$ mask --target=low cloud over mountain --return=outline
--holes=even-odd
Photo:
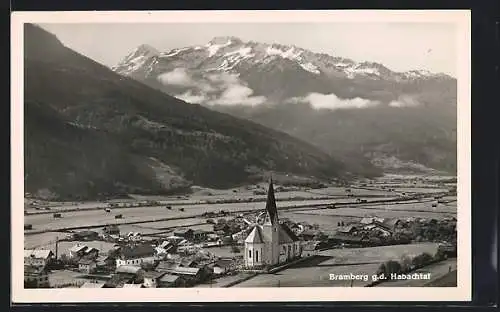
[[[181,89],[181,93],[174,94],[174,96],[189,103],[196,104],[219,105],[248,105],[252,106],[264,103],[266,100],[266,96],[254,96],[254,91],[238,78],[238,74],[224,73],[196,74],[185,68],[176,68],[171,71],[162,74],[158,76],[158,81],[167,87],[173,87]]]
[[[415,107],[420,105],[419,101],[417,100],[417,96],[404,95],[400,95],[398,99],[390,102],[389,105],[391,107]]]
[[[329,109],[333,110],[338,109],[359,109],[363,108],[372,107],[380,104],[380,101],[372,101],[367,99],[363,99],[358,97],[353,99],[342,99],[333,94],[310,93],[306,97],[298,98],[294,98],[287,100],[287,102],[294,103],[309,103],[313,107],[317,109]]]

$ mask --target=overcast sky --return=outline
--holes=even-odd
[[[394,71],[403,71],[415,69],[425,69],[435,72],[446,73],[456,77],[457,52],[456,47],[456,29],[454,24],[447,23],[326,23],[288,24],[284,23],[268,24],[216,24],[212,23],[194,24],[132,24],[41,24],[40,26],[53,33],[67,46],[107,66],[113,66],[137,46],[144,43],[149,44],[162,51],[193,45],[203,45],[215,36],[235,36],[245,41],[254,41],[270,43],[292,44],[316,52],[321,52],[336,56],[350,58],[356,61],[369,61],[381,63]]]

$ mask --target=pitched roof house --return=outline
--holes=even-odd
[[[29,249],[25,249],[24,252],[24,264],[26,265],[37,266],[45,267],[48,263],[54,259],[54,255],[52,251],[51,250]]]
[[[116,260],[116,266],[118,267],[124,265],[139,265],[139,266],[143,263],[152,263],[156,260],[155,251],[154,247],[148,244],[141,244],[141,245],[130,247],[125,247],[121,249],[118,256]]]
[[[48,288],[50,285],[48,277],[48,273],[45,267],[38,266],[24,265],[24,284],[25,288]]]

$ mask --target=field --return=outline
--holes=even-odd
[[[235,287],[321,287],[335,286],[346,287],[351,286],[351,281],[343,280],[330,281],[329,274],[343,275],[344,274],[351,274],[367,276],[369,280],[354,280],[352,286],[361,288],[371,282],[371,277],[376,271],[382,262],[390,260],[398,260],[404,255],[416,255],[426,252],[433,254],[437,251],[437,244],[433,243],[420,243],[422,244],[400,245],[365,248],[341,249],[334,249],[320,252],[317,258],[307,262],[301,263],[274,274],[262,274],[234,286]]]
[[[233,212],[264,209],[265,203],[261,202],[257,202],[247,203],[244,202],[240,203],[216,204],[188,205],[174,206],[171,210],[167,209],[163,206],[132,208],[114,208],[110,213],[103,210],[88,210],[74,211],[63,213],[61,218],[54,218],[52,214],[41,214],[25,215],[25,223],[34,226],[32,231],[43,230],[55,230],[74,227],[80,227],[103,226],[108,224],[112,224],[126,222],[151,222],[160,219],[198,216],[205,212],[216,212],[223,210]],[[347,199],[313,200],[285,201],[278,202],[278,209],[296,206],[307,205],[324,205],[339,202],[355,202],[355,198]],[[123,219],[115,219],[116,214],[122,214]],[[185,211],[179,211],[182,207]]]
[[[40,247],[45,246],[44,244],[50,245],[54,244],[50,242],[55,242],[57,238],[61,239],[66,237],[68,234],[57,232],[45,232],[47,233],[42,233],[34,235],[25,235],[24,238],[24,247],[27,249],[31,249]]]
[[[451,207],[439,204],[437,207],[432,207],[431,202],[417,202],[413,203],[402,203],[378,205],[373,205],[346,207],[331,209],[312,210],[310,209],[302,209],[294,211],[294,215],[305,214],[310,214],[324,216],[340,216],[357,217],[374,216],[391,218],[396,217],[400,218],[409,217],[442,218],[451,215],[456,215],[456,210]]]
[[[130,232],[138,232],[145,236],[161,232],[165,236],[171,235],[174,229],[178,227],[187,226],[193,229],[212,230],[213,226],[205,223],[205,219],[200,218],[195,219],[175,220],[157,222],[159,223],[145,223],[129,225],[121,225],[119,226],[121,233],[126,234]],[[68,236],[69,234],[57,232],[48,232],[44,233],[28,235],[25,235],[25,248],[47,248],[53,250],[55,249],[55,242],[56,238],[62,239]],[[60,246],[64,243],[60,242]],[[77,242],[73,242],[70,244],[74,244]],[[95,247],[97,248],[101,250],[101,248]],[[197,224],[204,223],[201,225]]]

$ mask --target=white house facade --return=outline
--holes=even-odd
[[[116,260],[116,267],[132,265],[133,266],[140,266],[147,263],[154,263],[157,258],[155,255],[155,251],[153,247],[146,245],[142,245],[134,247],[122,249],[119,255]]]
[[[25,248],[24,253],[24,264],[27,265],[37,267],[45,267],[50,261],[54,259],[54,255],[51,250],[36,250],[32,249],[26,250]]]

